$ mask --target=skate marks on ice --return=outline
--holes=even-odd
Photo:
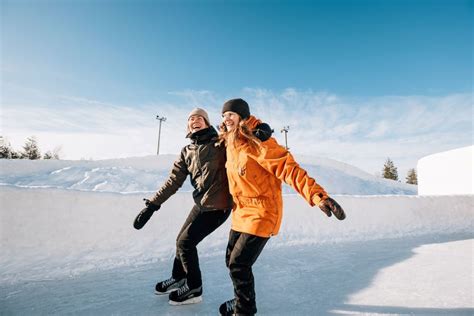
[[[472,260],[457,256],[459,249],[468,250],[472,242],[472,234],[459,234],[447,236],[430,236],[318,245],[273,246],[271,240],[254,267],[258,311],[259,315],[472,315],[474,310],[472,301],[466,303],[466,289],[472,293]],[[222,252],[218,255],[201,257],[203,280],[203,303],[179,307],[169,306],[167,295],[157,296],[153,292],[156,281],[169,277],[173,258],[151,264],[123,267],[105,271],[89,272],[70,278],[0,285],[0,314],[48,314],[63,315],[67,314],[140,315],[216,315],[219,304],[232,297],[233,290]],[[443,264],[437,266],[441,269],[429,277],[416,279],[424,263],[423,258],[443,260]],[[446,287],[445,278],[463,278],[471,285],[459,284],[457,289],[450,286],[426,293],[426,288],[439,286]],[[407,281],[411,273],[418,286],[413,287]],[[444,291],[443,297],[432,297],[438,291]],[[456,271],[443,270],[449,266],[456,267]],[[465,289],[461,296],[459,289]],[[399,274],[394,277],[390,272]],[[387,288],[387,280],[391,282]]]

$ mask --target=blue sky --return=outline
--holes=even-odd
[[[240,95],[249,101],[252,110],[278,130],[284,125],[292,124],[293,152],[326,156],[354,164],[372,173],[380,169],[385,156],[397,157],[402,169],[416,166],[416,162],[422,155],[472,144],[473,32],[473,1],[446,0],[418,1],[175,1],[72,1],[1,1],[2,134],[8,137],[15,147],[19,147],[27,135],[37,135],[44,148],[63,145],[63,157],[74,159],[85,157],[99,158],[153,153],[156,139],[156,114],[168,115],[162,150],[174,154],[185,141],[181,136],[187,112],[198,105],[208,109],[217,124],[221,102]],[[146,140],[124,149],[122,130]],[[110,145],[116,138],[117,146],[90,145],[91,132]],[[376,144],[382,152],[369,154],[370,144]],[[420,129],[408,127],[406,121],[420,125]],[[354,144],[365,144],[354,149]]]

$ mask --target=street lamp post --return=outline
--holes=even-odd
[[[281,131],[283,133],[284,131],[285,135],[285,147],[288,151],[289,148],[287,144],[287,134],[289,130],[290,127],[288,126],[284,126]]]
[[[156,119],[159,120],[159,125],[158,142],[157,151],[157,155],[159,155],[160,142],[161,132],[161,126],[162,122],[165,122],[166,121],[166,117],[161,117],[158,115],[157,114]]]

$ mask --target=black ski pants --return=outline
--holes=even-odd
[[[226,253],[226,264],[230,271],[230,276],[234,286],[234,295],[236,300],[235,311],[235,315],[252,315],[257,312],[254,279],[252,271],[252,266],[255,262],[269,239],[245,233],[237,232],[231,229]]]
[[[196,288],[202,285],[202,281],[197,250],[196,246],[207,236],[223,224],[230,214],[231,210],[224,210],[202,211],[195,205],[188,216],[179,233],[176,240],[176,254],[173,265],[172,276],[175,279],[187,278],[187,284],[191,289]]]

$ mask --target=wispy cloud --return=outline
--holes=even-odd
[[[390,131],[390,123],[384,120],[375,123],[374,126],[373,130],[368,133],[367,136],[367,137],[372,138],[378,138],[382,137],[387,134],[386,133]]]
[[[418,159],[429,154],[472,144],[473,107],[471,94],[456,94],[438,97],[414,96],[391,96],[372,98],[347,98],[322,92],[288,90],[280,92],[246,89],[247,98],[257,105],[255,112],[278,129],[284,125],[290,125],[289,146],[296,153],[319,155],[344,161],[353,164],[371,172],[380,171],[386,156],[395,160],[403,176],[408,168],[415,167]]]
[[[94,159],[155,154],[158,134],[156,114],[168,117],[162,128],[160,153],[177,153],[187,142],[184,136],[187,115],[192,108],[199,106],[206,108],[214,125],[219,124],[221,105],[226,99],[239,96],[247,100],[251,107],[251,112],[270,124],[276,130],[274,135],[283,145],[284,137],[280,130],[283,126],[289,125],[288,143],[291,151],[297,154],[324,156],[353,164],[372,173],[380,170],[386,157],[391,157],[398,166],[402,177],[408,168],[415,167],[418,159],[428,154],[472,144],[472,94],[456,94],[438,97],[414,96],[391,96],[371,98],[349,98],[325,92],[303,91],[289,88],[281,91],[247,88],[235,95],[223,95],[210,91],[196,91],[192,90],[169,92],[169,99],[139,106],[118,105],[100,101],[68,96],[50,96],[39,100],[34,97],[30,100],[24,97],[18,102],[11,98],[3,101],[1,114],[2,134],[8,137],[14,147],[19,148],[27,136],[36,135],[45,150],[62,145],[64,158],[75,159],[90,157]]]

